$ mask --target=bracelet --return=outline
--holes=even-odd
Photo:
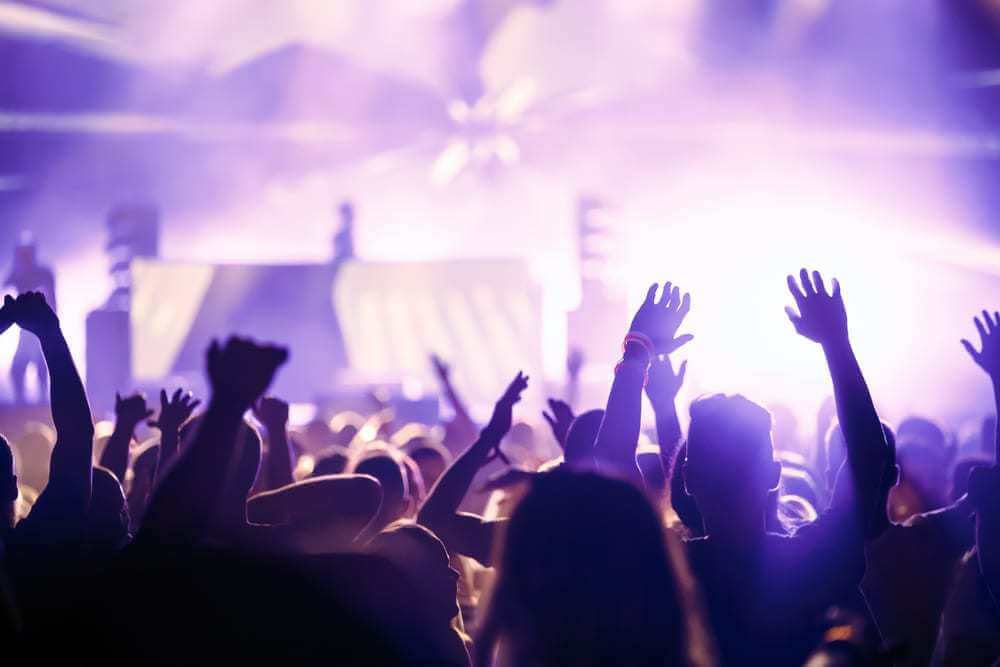
[[[650,362],[656,357],[655,345],[650,337],[640,332],[631,331],[626,334],[622,344],[622,352],[624,353],[628,343],[635,343],[640,345],[647,352]]]

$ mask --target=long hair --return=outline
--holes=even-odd
[[[539,477],[514,511],[499,549],[497,579],[485,614],[476,656],[478,665],[488,665],[498,644],[519,665],[689,665],[686,593],[678,580],[661,521],[647,499],[629,483],[593,474],[558,470]]]

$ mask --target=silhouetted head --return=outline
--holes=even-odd
[[[968,492],[968,488],[969,478],[973,470],[983,467],[991,467],[992,463],[987,457],[979,457],[977,458],[969,458],[961,460],[956,464],[952,477],[952,486],[950,497],[952,502],[956,501]]]
[[[350,473],[371,475],[380,483],[382,490],[382,502],[378,514],[371,525],[371,530],[380,530],[389,524],[405,516],[409,508],[410,500],[407,476],[402,463],[390,450],[377,448],[362,456],[352,467]]]
[[[911,486],[920,495],[923,506],[920,511],[925,511],[945,504],[951,484],[948,474],[951,469],[954,452],[948,445],[943,430],[933,422],[927,419],[918,417],[910,417],[903,421],[897,430],[897,459],[906,483]]]
[[[686,488],[694,498],[705,521],[707,533],[737,527],[763,530],[769,492],[778,487],[781,467],[774,459],[771,437],[771,417],[767,410],[742,396],[715,395],[695,401],[691,406],[686,460],[684,472]]]
[[[0,526],[0,535],[13,528],[15,521],[15,508],[18,495],[18,483],[13,452],[6,438],[0,433],[0,514],[2,514]]]
[[[355,211],[353,203],[349,200],[343,200],[338,207],[338,212],[340,220],[343,224],[349,224],[353,223],[355,216]]]
[[[22,234],[18,244],[15,248],[13,267],[14,271],[21,271],[33,269],[37,264],[37,254],[36,245],[33,236],[26,232]]]
[[[349,463],[350,457],[346,448],[338,446],[332,446],[323,451],[321,455],[316,458],[311,476],[315,477],[339,474],[343,473],[346,469]]]
[[[412,518],[426,497],[427,489],[420,469],[416,462],[408,455],[400,453],[398,459],[403,469],[406,474],[409,499],[406,515]]]
[[[827,457],[827,469],[823,472],[826,477],[827,490],[833,490],[837,476],[843,464],[846,460],[846,445],[842,431],[838,423],[834,423],[830,427],[826,435],[825,441]]]
[[[980,436],[980,451],[987,455],[992,456],[995,450],[995,444],[997,423],[997,419],[995,415],[985,417],[981,425]]]
[[[667,479],[664,473],[660,452],[658,448],[643,448],[636,452],[636,463],[646,488],[656,499],[665,498],[667,486]]]
[[[443,543],[427,528],[411,522],[395,522],[377,534],[368,547],[370,551],[385,558],[403,572],[413,585],[421,599],[423,610],[429,614],[432,620],[446,624],[458,614],[457,587],[459,573],[450,566],[448,553]]]
[[[116,476],[109,470],[100,466],[94,466],[92,477],[92,494],[85,527],[85,541],[89,546],[104,550],[111,550],[121,548],[127,543],[129,535],[129,515],[124,492]]]
[[[705,532],[703,519],[692,496],[687,491],[684,481],[684,467],[683,463],[686,459],[687,446],[685,442],[678,450],[670,471],[670,498],[672,507],[691,537],[703,536]]]
[[[593,450],[604,415],[604,410],[592,410],[579,414],[572,422],[567,433],[564,445],[564,459],[566,463],[573,467],[585,468],[593,466]]]
[[[564,468],[538,477],[511,516],[498,558],[497,581],[485,617],[478,649],[481,658],[490,655],[497,642],[505,643],[513,664],[635,665],[682,664],[684,629],[682,607],[659,517],[642,493],[626,482]]]
[[[779,403],[771,403],[767,408],[772,416],[772,439],[774,444],[779,450],[796,451],[802,451],[798,438],[798,421],[794,412],[786,405]]]
[[[409,456],[419,467],[427,490],[429,491],[451,463],[453,458],[450,452],[441,445],[429,441],[409,450]]]

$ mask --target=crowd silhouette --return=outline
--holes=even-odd
[[[542,417],[552,432],[514,440],[516,408],[530,379],[518,371],[498,399],[488,423],[477,426],[441,358],[431,360],[453,415],[441,430],[396,422],[386,409],[291,428],[288,403],[267,391],[292,351],[239,336],[212,343],[205,355],[208,396],[165,386],[155,407],[142,394],[115,396],[113,433],[97,439],[88,397],[51,303],[29,283],[0,307],[0,336],[21,335],[18,350],[36,350],[45,361],[53,432],[0,435],[0,489],[4,519],[0,532],[0,647],[8,660],[81,664],[581,665],[1000,665],[1000,474],[995,416],[984,422],[977,456],[957,456],[945,430],[926,418],[908,418],[895,428],[881,421],[849,334],[848,313],[839,282],[806,270],[788,278],[789,345],[815,345],[825,358],[833,399],[821,408],[810,456],[781,449],[773,413],[744,395],[713,394],[691,401],[687,433],[682,429],[677,398],[689,370],[674,354],[694,337],[681,331],[693,299],[674,284],[652,285],[625,334],[605,406],[575,406],[573,394],[551,398]],[[960,341],[991,382],[1000,413],[1000,313],[984,311],[974,321],[979,342]],[[644,395],[655,420],[655,445],[640,446]],[[39,456],[49,457],[44,480],[31,471]]]

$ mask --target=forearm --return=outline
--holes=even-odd
[[[100,458],[100,465],[109,470],[117,477],[120,483],[124,485],[126,472],[128,465],[129,446],[133,436],[134,426],[130,424],[125,424],[119,421],[107,442]]]
[[[476,475],[485,463],[488,455],[494,444],[495,438],[482,433],[479,439],[457,458],[451,466],[442,474],[425,501],[418,514],[418,523],[430,527],[454,518],[462,501],[471,487]]]
[[[173,461],[177,454],[179,442],[179,432],[177,428],[161,426],[161,431],[160,448],[158,460],[158,464],[155,471],[154,479],[157,483]]]
[[[886,445],[881,423],[859,365],[848,341],[823,346],[832,380],[838,415],[845,440],[847,452],[847,466],[852,476],[855,500],[861,510],[866,513],[873,509],[878,493],[878,487],[886,460]]]
[[[92,436],[94,431],[92,418],[84,386],[76,368],[66,341],[60,330],[56,329],[40,337],[41,347],[50,377],[50,400],[53,420],[57,433],[83,434],[88,432]],[[89,462],[90,452],[86,453]]]
[[[290,445],[284,425],[266,426],[269,447],[267,461],[267,489],[276,489],[294,482],[292,453],[290,449]]]
[[[1000,465],[1000,377],[991,377],[994,397],[994,414],[995,418],[994,435],[994,465]]]
[[[52,416],[57,435],[56,442],[50,458],[50,485],[57,496],[65,498],[66,505],[78,503],[80,507],[87,508],[90,499],[94,428],[87,398],[64,337],[57,328],[40,337],[41,346],[50,376],[50,399]]]
[[[660,449],[661,460],[665,471],[669,470],[676,451],[682,438],[682,433],[678,415],[673,401],[665,401],[658,405],[653,403],[657,433],[657,438]]]
[[[599,467],[626,476],[633,481],[642,482],[635,460],[635,453],[641,426],[642,393],[648,361],[645,351],[630,344],[626,349],[624,358],[616,373],[609,396],[604,417],[595,442],[594,455]]]
[[[236,449],[236,440],[243,413],[242,409],[213,401],[206,411],[201,425],[191,445],[180,455],[155,492],[148,508],[143,528],[147,532],[156,532],[161,539],[184,540],[198,539],[205,526],[214,519],[225,473]]]

